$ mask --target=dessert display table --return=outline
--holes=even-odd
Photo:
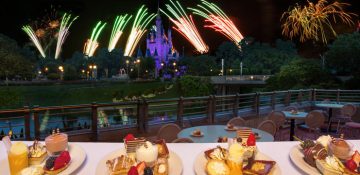
[[[282,174],[286,174],[297,175],[304,174],[300,169],[296,168],[294,164],[290,161],[289,155],[291,148],[300,143],[298,142],[258,142],[257,145],[259,151],[267,155],[276,161],[279,166],[281,170]],[[85,151],[87,155],[86,161],[83,164],[74,174],[81,175],[95,175],[95,171],[98,164],[102,158],[111,152],[119,149],[124,147],[123,143],[74,143],[81,146]],[[194,175],[194,165],[195,159],[198,154],[203,154],[203,151],[208,149],[213,148],[219,145],[227,146],[227,144],[213,143],[168,143],[168,148],[172,151],[176,153],[181,158],[183,165],[183,175]],[[8,161],[5,150],[4,144],[0,142],[0,175],[9,175]],[[360,140],[349,140],[354,145],[354,149],[360,149]],[[32,142],[24,142],[27,144],[32,144]]]
[[[295,120],[304,120],[308,113],[306,112],[298,112],[295,114],[290,113],[292,112],[286,111],[281,111],[285,114],[286,118],[286,119],[290,119],[290,141],[292,141],[295,139],[293,138],[295,131]]]
[[[192,139],[195,143],[212,143],[217,142],[217,141],[219,137],[223,137],[225,136],[229,138],[233,138],[237,136],[236,130],[234,131],[229,131],[225,130],[226,125],[205,125],[203,126],[199,126],[187,128],[178,133],[177,137],[180,138],[188,138]],[[260,142],[269,142],[274,141],[274,137],[270,134],[264,131],[255,128],[251,128],[253,132],[254,132],[258,133],[260,137],[255,141]],[[191,136],[191,133],[198,128],[203,134],[203,136],[199,137],[197,137]]]

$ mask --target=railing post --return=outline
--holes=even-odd
[[[208,115],[208,119],[209,123],[212,123],[210,124],[214,123],[214,117],[216,110],[215,108],[214,110],[214,96],[212,95],[210,95],[208,99],[208,103],[207,105],[208,111],[207,109]]]
[[[143,109],[142,109],[143,107],[141,103],[143,103],[139,100],[141,99],[138,99],[137,104],[137,115],[138,131],[141,133],[145,132],[144,131],[144,120],[143,113]]]
[[[92,126],[91,128],[93,136],[92,137],[92,141],[97,141],[98,139],[98,116],[97,109],[98,107],[96,103],[94,101],[91,105],[91,110],[92,116],[91,121],[92,119]]]
[[[177,123],[181,126],[183,126],[183,118],[184,102],[183,97],[181,96],[178,101],[177,116]]]
[[[275,99],[276,95],[276,93],[277,92],[273,91],[271,97],[271,106],[272,110],[275,110],[275,107],[276,103],[275,105],[276,101]]]
[[[285,101],[285,105],[284,103],[285,106],[289,106],[291,102],[291,91],[288,90],[287,93]]]
[[[25,140],[29,140],[29,141],[31,140],[30,127],[30,115],[31,115],[30,113],[29,106],[25,106],[23,107],[24,109],[24,121],[25,125],[24,123],[25,136]]]
[[[40,126],[38,112],[38,107],[40,106],[33,106],[32,112],[33,114],[34,123],[35,139],[38,139],[39,141],[40,137]]]
[[[142,107],[143,113],[142,111],[143,119],[144,122],[143,123],[143,131],[146,132],[148,131],[148,104],[146,100],[147,99],[143,99]]]
[[[340,101],[340,89],[337,89],[337,95],[336,99],[339,104]]]
[[[311,97],[310,95],[311,100],[310,98],[311,102],[315,102],[316,100],[316,89],[313,89],[309,92],[311,92]]]
[[[303,91],[304,90],[300,89],[297,99],[297,102],[301,105],[303,97]]]
[[[239,100],[239,95],[240,94],[236,93],[234,104],[233,109],[233,118],[237,117],[238,115]]]

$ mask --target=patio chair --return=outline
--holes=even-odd
[[[266,120],[262,122],[258,125],[257,129],[259,129],[269,133],[274,136],[276,132],[276,126],[275,122],[274,122],[271,120]]]
[[[235,126],[240,127],[246,126],[246,121],[240,117],[234,117],[236,118],[231,118],[233,119],[229,120],[227,124],[231,124]]]
[[[170,143],[174,140],[177,139],[177,135],[181,130],[181,128],[176,124],[170,123],[172,124],[167,124],[162,126],[159,130],[157,134],[157,139],[166,139],[164,140],[168,143]]]
[[[352,139],[359,139],[360,133],[360,123],[356,122],[346,122],[344,126],[343,128],[342,126],[342,130],[345,135],[345,137]]]
[[[288,130],[288,126],[283,125],[286,123],[286,117],[284,113],[280,111],[274,111],[269,114],[268,119],[272,121],[276,124],[276,130],[275,137],[279,137],[278,138],[280,141],[282,138],[283,132],[281,131],[286,131],[287,128]]]
[[[340,111],[340,114],[336,115],[333,115],[328,124],[328,132],[331,128],[330,127],[330,123],[334,121],[337,121],[337,133],[338,133],[340,125],[340,122],[352,122],[352,120],[351,118],[356,114],[357,108],[355,105],[351,104],[347,104],[343,106]]]
[[[310,136],[314,136],[313,139],[316,139],[320,134],[320,129],[322,125],[323,125],[325,121],[325,117],[322,111],[320,110],[314,110],[310,112],[309,112],[307,116],[305,118],[305,124],[298,127],[299,130],[303,132],[302,138],[303,140],[309,137],[308,133]]]
[[[174,140],[173,139],[172,143],[194,143],[194,141],[192,139],[188,138],[178,138]]]

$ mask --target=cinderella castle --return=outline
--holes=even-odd
[[[153,26],[147,36],[146,43],[146,47],[147,47],[145,56],[154,58],[156,64],[156,68],[157,72],[161,69],[161,63],[166,64],[170,61],[173,60],[177,61],[179,58],[179,52],[173,47],[172,38],[172,33],[170,27],[168,30],[166,36],[159,11],[156,18],[156,26]]]

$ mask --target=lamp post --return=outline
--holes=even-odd
[[[90,64],[89,66],[90,72],[90,78],[93,79],[91,78],[96,78],[97,76],[97,71],[96,73],[97,69],[97,65],[94,64]]]
[[[64,70],[63,66],[59,66],[58,68],[60,72],[60,80],[63,80],[63,74]]]
[[[136,60],[136,64],[138,65],[138,76],[137,76],[139,80],[140,76],[139,78],[140,70],[140,62],[141,62],[139,58]]]

